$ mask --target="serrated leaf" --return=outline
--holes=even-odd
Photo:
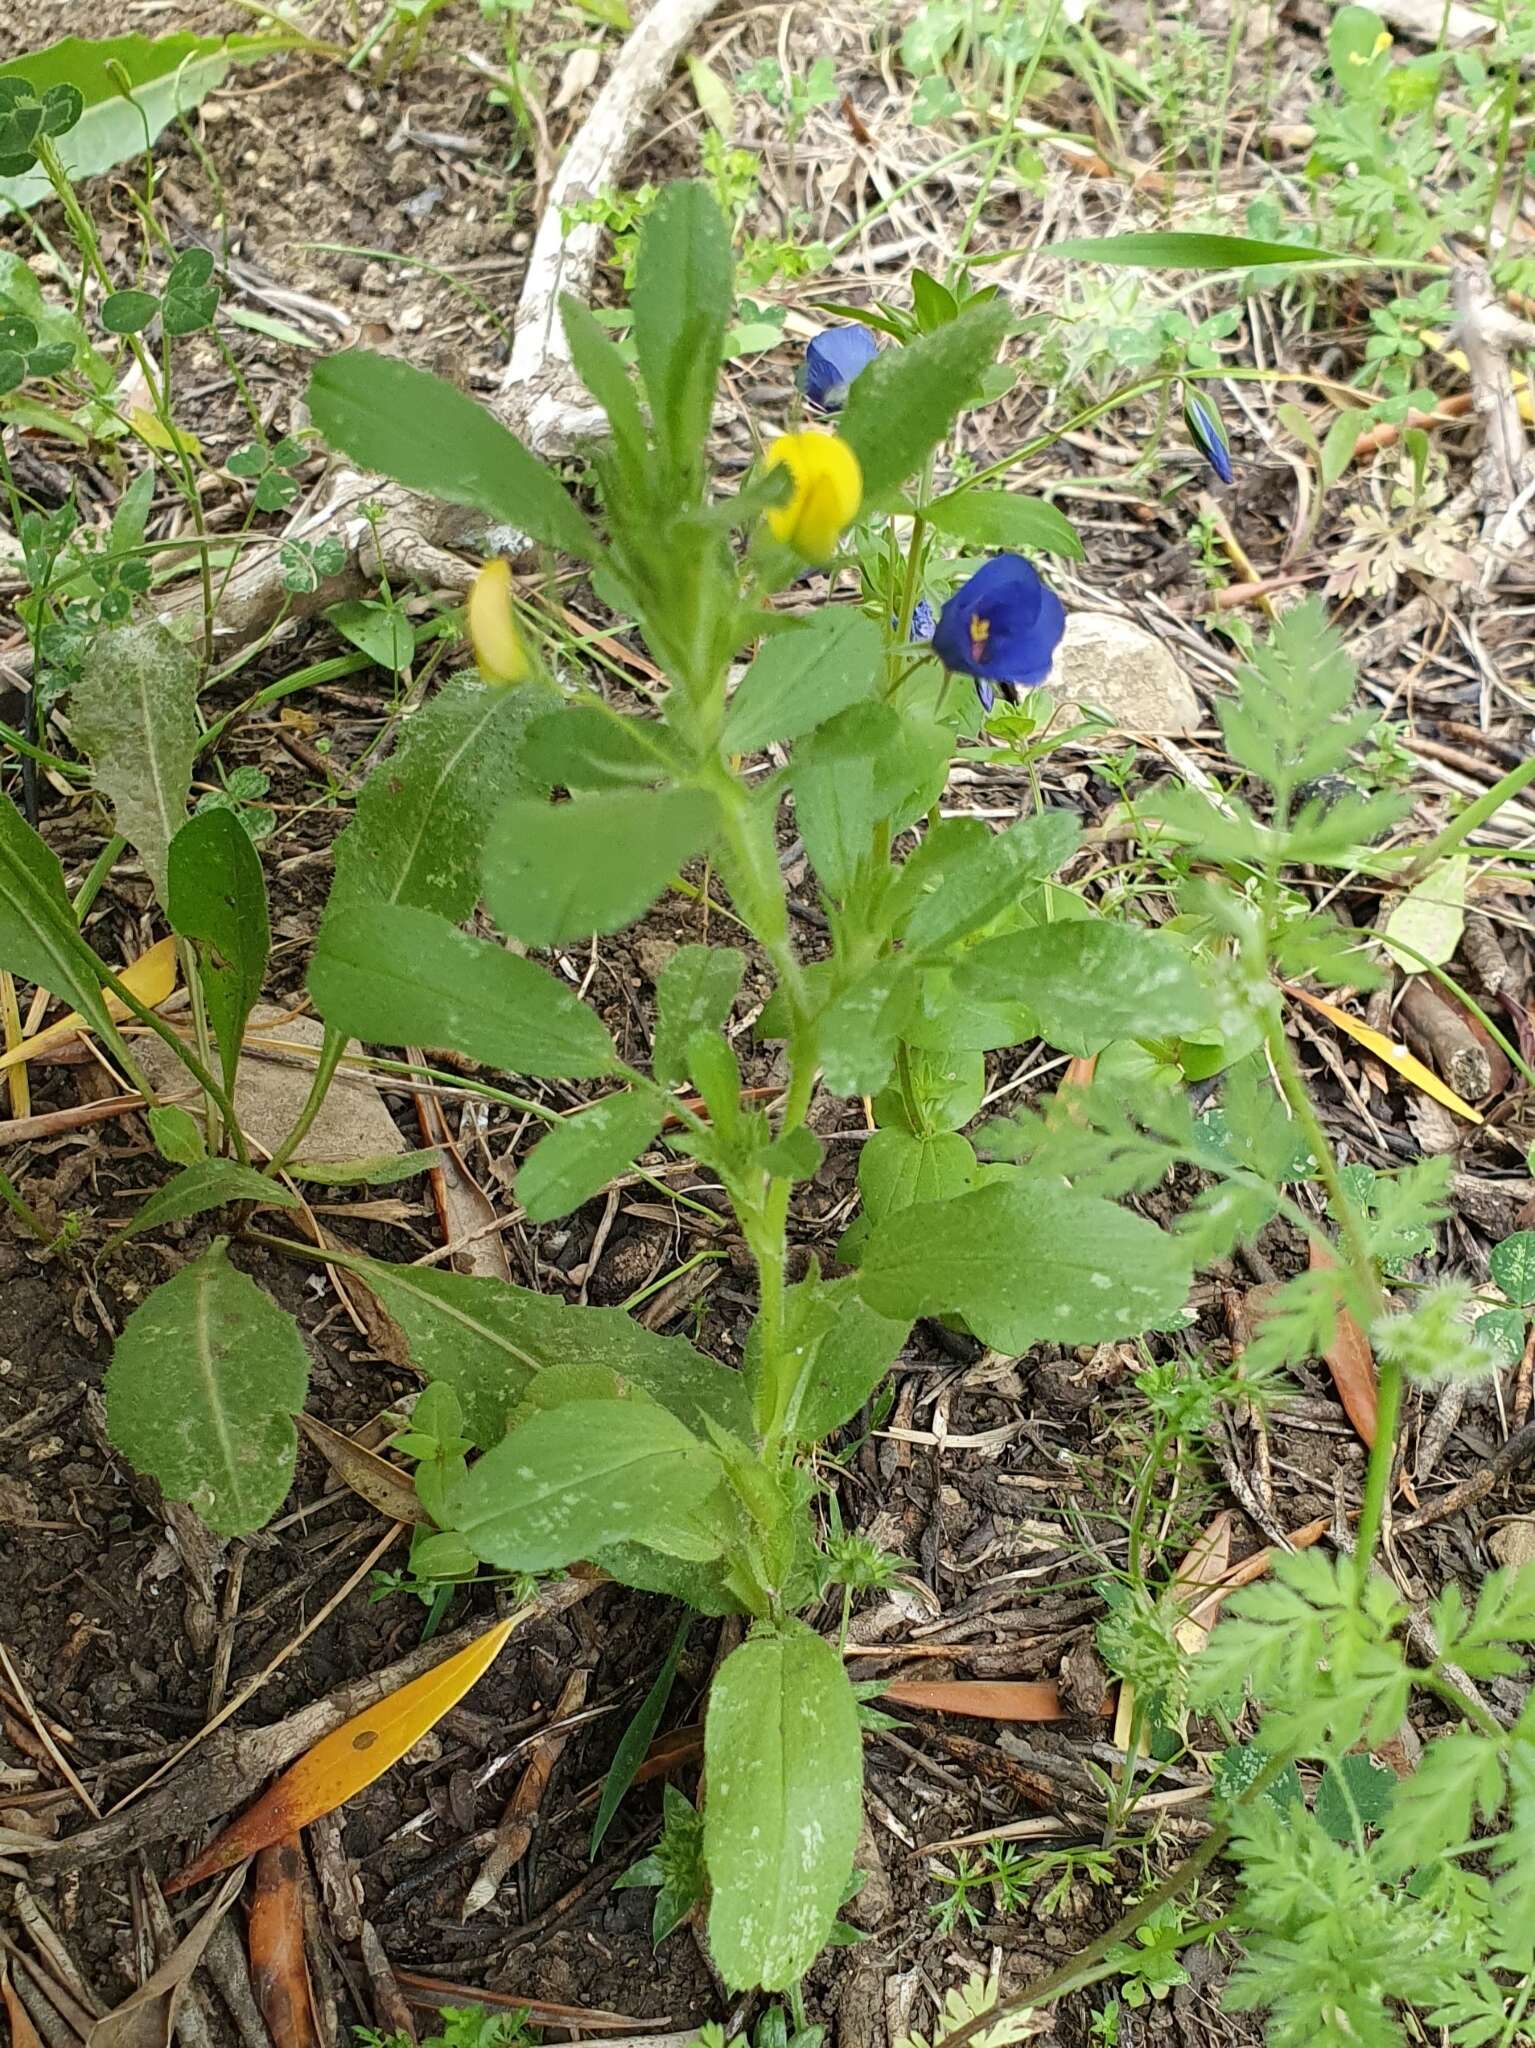
[[[656,984],[656,1022],[651,1062],[654,1079],[664,1087],[676,1086],[688,1078],[687,1045],[696,1033],[722,1030],[739,990],[745,967],[745,955],[729,946],[683,945],[666,962]]]
[[[637,919],[653,904],[687,861],[705,850],[714,834],[717,814],[713,798],[701,790],[675,789],[654,791],[616,790],[578,797],[556,806],[515,799],[503,804],[493,820],[485,850],[485,899],[501,930],[533,946],[553,946],[615,931]]]
[[[529,534],[532,539],[590,562],[601,553],[597,538],[562,483],[484,408],[441,378],[398,359],[354,348],[324,360],[313,372],[306,397],[314,421],[328,443],[364,467],[449,503],[470,505]]]
[[[394,903],[359,904],[325,919],[317,941],[307,982],[317,1010],[329,1027],[351,1038],[388,1045],[445,1047],[509,1072],[553,1078],[591,1078],[612,1072],[617,1061],[612,1041],[598,1017],[546,969],[491,942],[472,939],[435,913]]]
[[[1003,489],[963,488],[932,501],[926,508],[925,518],[941,533],[974,547],[1031,550],[1074,560],[1084,557],[1083,544],[1072,522],[1051,503]]]
[[[260,1527],[279,1507],[291,1484],[297,1444],[291,1416],[303,1405],[308,1381],[308,1357],[295,1322],[228,1260],[224,1239],[153,1291],[126,1321],[104,1384],[111,1441],[140,1469],[153,1475],[170,1499],[188,1501],[217,1534],[241,1535]]]
[[[547,1222],[571,1212],[629,1166],[656,1136],[666,1116],[665,1102],[658,1092],[643,1087],[609,1095],[590,1107],[562,1118],[535,1146],[517,1173],[514,1191],[534,1222]]]
[[[0,960],[8,970],[61,998],[68,998],[81,1015],[111,1044],[119,1043],[101,986],[102,966],[83,938],[64,887],[62,869],[57,858],[7,797],[0,796]]]
[[[879,1312],[892,1317],[962,1313],[978,1338],[1013,1356],[1037,1342],[1090,1343],[1131,1336],[1181,1315],[1192,1272],[1185,1247],[1153,1224],[1100,1198],[1021,1176],[892,1215],[871,1231],[858,1273],[859,1294]]]
[[[171,840],[185,822],[192,768],[202,738],[196,715],[197,663],[182,642],[155,620],[102,628],[93,638],[72,695],[74,737],[91,760],[98,786],[112,803],[117,829],[138,852],[162,904],[166,898],[166,867]]]
[[[713,1892],[709,1921],[710,1949],[728,1985],[783,1990],[797,1983],[822,1949],[843,1898],[861,1823],[862,1754],[854,1697],[838,1652],[798,1621],[754,1637],[731,1653],[714,1678],[705,1727],[705,1855]]]
[[[860,461],[866,506],[881,499],[913,475],[943,438],[960,410],[975,397],[982,372],[993,363],[1011,321],[1008,307],[999,301],[971,308],[952,323],[905,346],[881,351],[853,381],[838,428]]]
[[[503,1569],[535,1571],[556,1568],[591,1556],[607,1545],[632,1540],[658,1542],[669,1532],[682,1529],[720,1482],[719,1457],[667,1410],[646,1399],[574,1401],[535,1414],[479,1460],[453,1489],[448,1504],[452,1524],[482,1559]]]
[[[848,606],[828,606],[813,614],[804,626],[770,636],[744,674],[725,712],[724,745],[732,753],[752,753],[770,742],[797,739],[852,704],[873,695],[883,679],[883,645],[877,626],[864,614]]]
[[[244,825],[234,811],[216,807],[196,814],[177,830],[170,844],[167,866],[167,909],[174,931],[199,944],[204,996],[217,1042],[226,1088],[232,1088],[247,1020],[260,995],[270,948],[268,909],[260,859]]]
[[[1114,1040],[1174,1037],[1199,1030],[1211,1022],[1211,1002],[1187,954],[1173,939],[1136,926],[1074,920],[1009,934],[983,943],[968,955],[956,974],[957,989],[985,1001],[1023,1001],[1035,1017],[1040,1033],[1050,1044],[1080,1057],[1098,1052]]]
[[[222,1157],[207,1157],[187,1165],[144,1203],[123,1235],[128,1238],[182,1219],[222,1207],[234,1201],[255,1201],[271,1207],[292,1208],[300,1206],[298,1197],[277,1181],[252,1168]]]
[[[545,786],[523,766],[523,751],[529,725],[547,706],[536,692],[487,687],[468,674],[452,678],[430,702],[405,723],[393,753],[373,770],[359,795],[353,819],[335,842],[335,877],[326,909],[327,918],[365,903],[396,903],[434,912],[456,923],[471,915],[479,896],[483,849],[494,805],[512,795],[530,793]]]

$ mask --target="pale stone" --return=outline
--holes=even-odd
[[[1193,689],[1164,644],[1146,630],[1111,613],[1070,613],[1048,681],[1061,702],[1067,722],[1078,708],[1090,706],[1107,714],[1117,729],[1133,734],[1188,735],[1202,723],[1201,707]]]

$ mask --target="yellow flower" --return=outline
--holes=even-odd
[[[767,469],[786,465],[794,488],[787,503],[767,509],[766,516],[771,533],[810,561],[825,562],[834,553],[838,537],[856,516],[862,499],[862,477],[857,457],[847,442],[835,436],[813,431],[802,431],[779,437],[767,451]]]
[[[531,672],[530,659],[513,614],[511,602],[512,583],[508,561],[498,558],[487,561],[474,578],[466,604],[466,629],[484,680],[510,686],[524,682]]]

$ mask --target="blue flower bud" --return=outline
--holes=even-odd
[[[1222,483],[1229,485],[1234,477],[1229,445],[1222,422],[1212,400],[1202,392],[1186,387],[1183,406],[1184,420],[1192,440]]]
[[[826,329],[808,344],[805,354],[802,381],[805,397],[810,406],[827,413],[840,411],[852,381],[877,353],[877,345],[872,331],[858,324],[847,324]]]
[[[990,710],[999,693],[1015,703],[1023,690],[1045,682],[1065,626],[1064,606],[1029,562],[1016,555],[1002,554],[987,562],[944,603],[934,634],[934,647],[947,670],[971,676],[984,709]]]

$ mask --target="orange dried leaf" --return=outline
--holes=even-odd
[[[11,2048],[44,2048],[42,2041],[18,1995],[13,1988],[4,1956],[0,1954],[0,1995],[10,2028]]]
[[[177,966],[174,936],[162,939],[123,969],[118,979],[144,1006],[153,1008],[170,995],[177,983]],[[91,1028],[78,1011],[70,1011],[45,1029],[0,1053],[0,1071],[53,1048],[76,1033]],[[130,1014],[128,1007],[113,991],[101,991],[113,1020],[121,1021]]]
[[[461,1651],[332,1732],[273,1783],[257,1802],[164,1887],[171,1896],[284,1838],[341,1805],[384,1773],[451,1709],[492,1664],[520,1618],[517,1614],[498,1624]]]
[[[1366,1334],[1346,1309],[1338,1308],[1332,1338],[1323,1354],[1346,1414],[1366,1447],[1373,1447],[1377,1422],[1377,1377],[1372,1351]],[[1336,1263],[1322,1246],[1313,1239],[1310,1248],[1310,1264],[1313,1270],[1330,1267]]]
[[[275,2048],[319,2048],[312,1992],[305,1952],[301,1846],[296,1834],[262,1849],[257,1859],[248,1930],[252,1986]]]
[[[999,1721],[1044,1722],[1067,1718],[1055,1681],[917,1680],[892,1682],[880,1696],[880,1700],[919,1709],[960,1714]]]
[[[1475,1124],[1482,1124],[1484,1117],[1411,1053],[1403,1043],[1390,1039],[1339,1007],[1288,983],[1280,983],[1286,993],[1331,1022],[1402,1078],[1456,1114]]]

